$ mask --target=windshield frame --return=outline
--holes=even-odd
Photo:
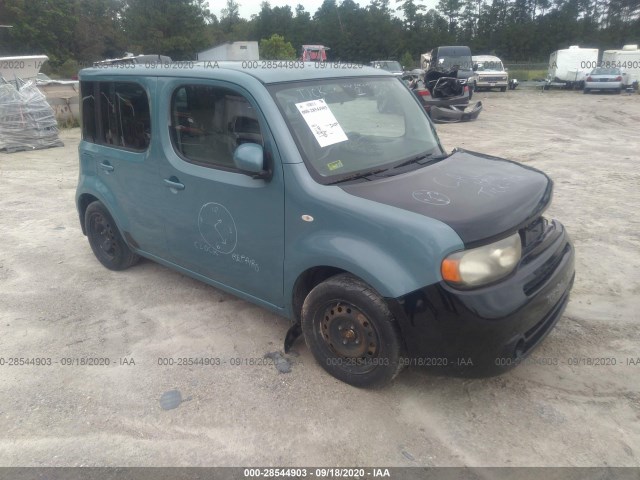
[[[427,156],[432,155],[439,159],[447,154],[442,145],[433,123],[422,105],[407,85],[396,77],[392,77],[388,75],[365,75],[356,77],[341,77],[319,78],[273,83],[266,86],[267,90],[272,98],[282,117],[302,159],[307,171],[316,182],[323,185],[331,185],[340,183],[351,177],[355,180],[388,170],[406,162],[415,155],[381,164],[374,165],[358,170],[352,170],[340,175],[322,176],[305,151],[290,121],[276,95],[281,90],[292,88],[302,85],[310,85],[334,81],[352,82],[356,80],[386,79],[398,82],[413,99],[428,123],[435,145],[433,150],[421,153]],[[417,162],[418,168],[424,166]],[[397,173],[405,173],[405,170]]]

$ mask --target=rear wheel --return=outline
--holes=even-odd
[[[583,91],[584,94],[587,94],[591,91],[587,88],[584,88]]]
[[[97,200],[88,206],[85,215],[85,229],[91,247],[96,257],[106,268],[117,271],[126,269],[138,262],[139,258],[127,245],[119,231],[112,217],[104,205]]]
[[[302,310],[302,329],[305,340],[316,360],[325,370],[339,380],[358,387],[382,387],[391,381],[401,370],[400,356],[402,351],[402,343],[398,326],[382,297],[363,281],[349,274],[341,274],[330,278],[314,288],[306,298]]]

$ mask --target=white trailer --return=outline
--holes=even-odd
[[[626,86],[630,86],[636,82],[640,83],[640,50],[637,45],[624,45],[622,50],[604,50],[601,64],[605,67],[617,67],[622,69],[627,75],[623,76],[626,81]]]
[[[257,41],[238,41],[234,42],[227,42],[198,53],[197,56],[197,60],[202,61],[238,61],[259,60],[259,45]]]
[[[588,48],[581,48],[578,46],[571,46],[567,49],[558,50],[550,54],[548,73],[548,80],[551,82],[557,82],[564,83],[567,87],[580,86],[589,72],[597,65],[599,52],[598,49]]]

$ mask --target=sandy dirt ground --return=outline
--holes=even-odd
[[[449,378],[418,370],[405,370],[390,387],[377,391],[357,390],[330,377],[315,362],[302,341],[296,344],[291,373],[281,373],[273,366],[230,366],[230,358],[258,358],[280,349],[289,321],[147,260],[120,274],[99,265],[80,229],[73,199],[78,175],[78,129],[62,132],[65,148],[0,155],[0,357],[53,358],[52,366],[0,366],[0,466],[244,466],[248,465],[405,466],[640,466],[640,222],[637,214],[640,203],[640,95],[585,95],[575,92],[520,91],[476,94],[485,107],[476,123],[437,126],[446,149],[457,146],[515,160],[545,170],[555,182],[555,198],[547,216],[561,219],[573,237],[577,254],[577,276],[571,302],[557,326],[532,357],[558,365],[524,364],[504,375],[488,379]],[[161,357],[217,357],[227,359],[225,366],[158,366]],[[107,357],[110,366],[62,365],[62,358]],[[177,388],[185,401],[176,409],[162,410],[160,395]],[[587,365],[587,358],[603,358],[616,365]]]

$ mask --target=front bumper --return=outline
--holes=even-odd
[[[467,291],[455,289],[443,282],[429,286],[397,299],[388,299],[388,304],[399,324],[406,346],[405,364],[432,367],[454,373],[475,376],[495,375],[507,370],[532,351],[549,332],[560,318],[567,304],[574,279],[574,248],[562,224],[554,221],[549,224],[541,239],[526,252],[517,268],[510,276],[496,284]]]
[[[480,89],[481,88],[501,88],[508,87],[508,79],[502,80],[491,80],[479,78],[476,83],[476,88]]]

